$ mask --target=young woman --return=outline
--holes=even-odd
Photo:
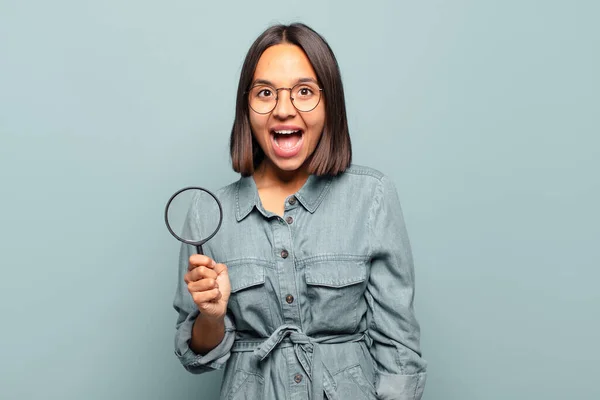
[[[237,95],[236,114],[230,141],[232,165],[242,178],[216,192],[223,205],[224,221],[218,234],[204,246],[205,255],[195,255],[193,246],[184,245],[181,250],[179,285],[173,305],[179,314],[175,339],[176,354],[186,369],[195,374],[225,368],[220,399],[412,399],[421,399],[426,379],[426,364],[419,351],[419,326],[413,311],[414,275],[410,247],[396,190],[388,178],[374,169],[351,165],[351,150],[340,71],[335,56],[324,39],[305,24],[277,25],[266,30],[252,45],[243,64]],[[202,204],[195,204],[187,225],[190,230],[206,222]]]

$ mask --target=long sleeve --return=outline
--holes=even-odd
[[[229,315],[225,315],[225,335],[221,343],[205,355],[200,355],[194,352],[189,346],[189,342],[192,336],[193,325],[200,312],[187,289],[184,276],[188,269],[189,257],[195,253],[195,247],[187,244],[182,244],[179,256],[179,269],[177,285],[173,306],[178,313],[174,341],[176,354],[182,364],[189,372],[197,374],[223,368],[230,356],[230,352],[235,338],[235,326],[232,319]],[[193,234],[189,233],[199,224],[189,222],[197,222],[198,215],[194,211],[201,208],[197,205],[191,208],[183,229],[183,237],[197,237],[197,232]]]
[[[399,199],[393,183],[387,178],[383,177],[373,199],[373,203],[369,218],[369,224],[371,255],[371,270],[366,295],[368,307],[367,312],[369,346],[376,370],[376,380],[375,384],[378,398],[400,400],[419,400],[422,396],[426,380],[426,361],[421,357],[420,346],[420,327],[415,317],[413,308],[414,292],[414,270],[411,250]]]

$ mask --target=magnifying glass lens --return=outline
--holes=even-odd
[[[217,231],[220,221],[221,213],[219,205],[214,197],[206,191],[195,188],[190,188],[180,192],[173,197],[168,206],[166,213],[167,224],[178,239],[188,243],[197,242],[202,242],[206,240]]]

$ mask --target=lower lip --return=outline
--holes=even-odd
[[[280,148],[275,140],[275,136],[271,134],[271,138],[273,150],[276,156],[282,158],[291,158],[299,154],[302,147],[304,135],[302,135],[298,143],[294,147],[290,148]]]

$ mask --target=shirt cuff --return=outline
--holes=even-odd
[[[390,374],[378,372],[377,393],[378,399],[385,400],[420,400],[423,394],[424,389],[427,377],[427,373],[425,372],[409,375]]]
[[[194,352],[189,346],[189,342],[192,336],[193,325],[199,314],[199,310],[195,310],[188,315],[185,321],[180,324],[175,335],[175,352],[181,363],[189,372],[199,374],[205,372],[224,368],[225,365],[230,356],[230,352],[235,339],[235,328],[230,317],[226,315],[224,320],[225,324],[225,334],[223,340],[213,349],[204,355],[200,355]]]

